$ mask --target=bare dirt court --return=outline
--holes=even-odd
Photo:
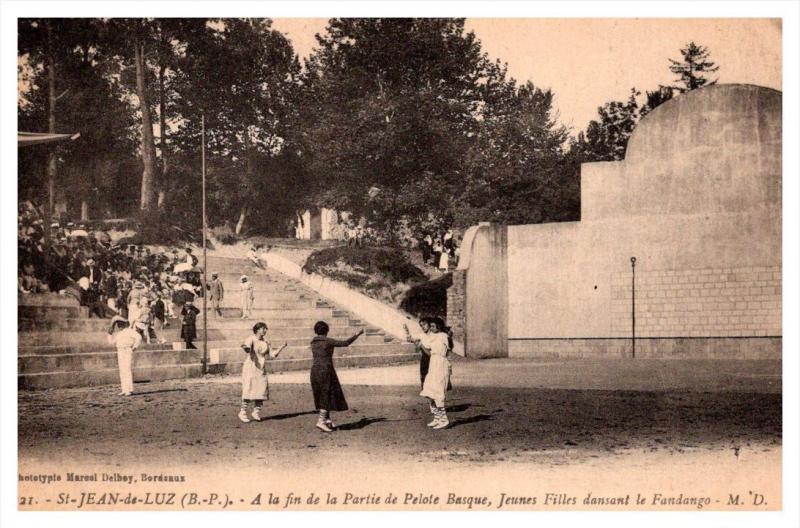
[[[752,488],[755,482],[780,482],[781,424],[781,374],[779,361],[647,360],[494,360],[457,362],[454,366],[454,386],[447,406],[452,426],[444,431],[427,430],[428,407],[418,395],[416,365],[340,371],[351,410],[333,415],[340,429],[329,435],[314,429],[315,415],[305,372],[272,375],[271,400],[265,404],[263,422],[244,424],[236,419],[240,389],[237,377],[136,384],[137,395],[130,398],[116,396],[117,387],[51,390],[19,393],[19,438],[20,472],[56,466],[67,471],[96,467],[105,472],[161,472],[172,466],[206,484],[202,476],[214,468],[241,469],[242,478],[268,482],[272,469],[295,476],[299,482],[327,482],[360,471],[373,490],[378,481],[390,486],[393,479],[411,486],[460,475],[479,475],[489,489],[501,494],[504,483],[519,492],[548,484],[582,489],[595,483],[637,489],[655,478],[669,490],[670,474],[678,484],[697,475],[696,483],[702,490],[736,486],[737,477]],[[781,497],[772,495],[775,506]]]

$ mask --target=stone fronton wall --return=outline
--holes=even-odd
[[[779,266],[685,269],[636,271],[636,335],[643,337],[673,337],[677,336],[702,337],[781,336],[781,324],[781,270]],[[617,272],[612,277],[612,335],[631,334],[631,272]]]

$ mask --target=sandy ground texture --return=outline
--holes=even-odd
[[[447,403],[452,426],[437,432],[425,427],[430,415],[419,393],[416,365],[339,371],[351,410],[333,414],[339,430],[328,435],[314,428],[315,414],[306,372],[289,373],[271,376],[272,399],[264,405],[264,421],[245,424],[237,420],[240,386],[236,377],[137,384],[134,397],[117,396],[118,387],[67,389],[19,393],[19,439],[20,472],[96,467],[106,471],[151,471],[172,468],[207,482],[210,474],[227,482],[235,474],[238,485],[252,479],[325,483],[340,489],[343,481],[357,487],[378,478],[383,490],[448,481],[448,486],[519,493],[548,484],[586,494],[586,485],[623,491],[651,486],[677,494],[683,485],[699,492],[720,487],[717,501],[724,500],[730,487],[746,495],[748,489],[770,487],[770,508],[780,503],[781,417],[780,361],[568,360],[460,360],[454,365],[454,388]]]

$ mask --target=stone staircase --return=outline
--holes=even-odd
[[[247,260],[218,257],[208,257],[209,274],[217,271],[225,287],[222,318],[216,317],[209,306],[208,331],[208,372],[212,374],[235,374],[240,372],[244,357],[239,344],[252,333],[254,322],[265,321],[269,327],[267,338],[276,347],[288,342],[280,357],[267,364],[273,372],[307,369],[311,366],[310,342],[313,337],[313,324],[322,319],[330,325],[330,337],[345,338],[364,328],[365,332],[351,347],[337,349],[334,362],[340,367],[383,365],[417,360],[413,345],[398,340],[378,328],[371,327],[296,281],[272,270],[260,270]],[[116,352],[106,334],[110,320],[90,319],[86,310],[66,300],[47,304],[29,303],[21,297],[18,309],[18,384],[20,389],[37,389],[112,384],[118,383]],[[134,354],[134,381],[152,381],[203,376],[203,318],[202,313],[197,322],[198,335],[197,350],[184,350],[180,337],[180,321],[174,320],[161,332],[168,344],[143,344]],[[251,319],[241,320],[242,293],[239,286],[241,274],[247,274],[254,286],[255,301]],[[195,303],[202,310],[202,298]]]

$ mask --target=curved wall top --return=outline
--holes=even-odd
[[[782,93],[776,90],[752,85],[731,84],[710,86],[680,95],[658,107],[644,118],[635,129],[629,141],[625,161],[609,163],[590,163],[582,165],[582,220],[644,215],[717,213],[734,213],[781,205],[781,189]]]

